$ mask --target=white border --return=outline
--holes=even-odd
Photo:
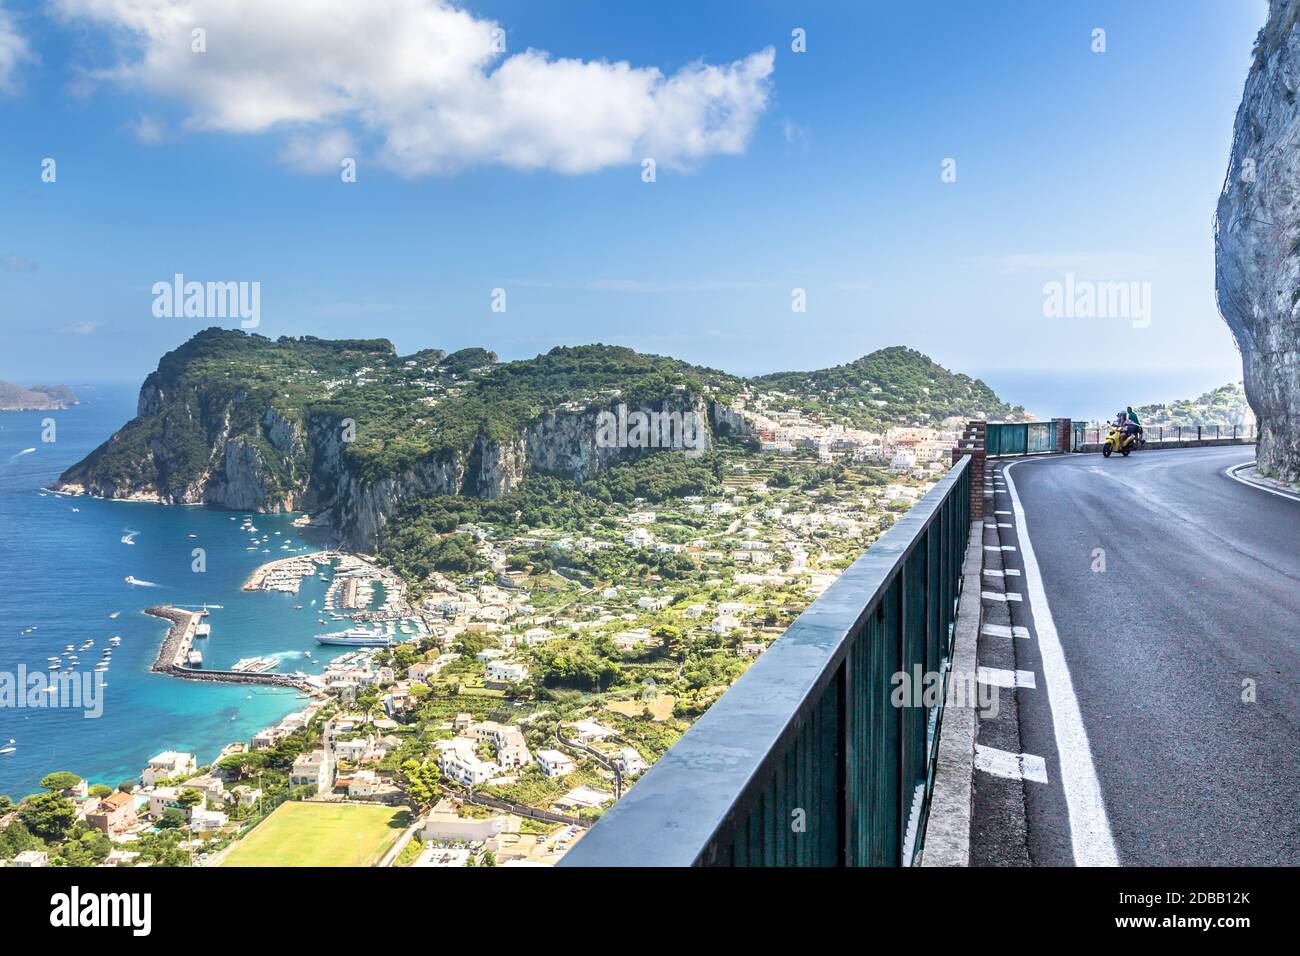
[[[1251,461],[1230,466],[1222,473],[1240,483],[1249,487],[1295,501],[1300,502],[1300,496],[1295,495],[1278,489],[1274,489],[1258,483],[1250,481],[1239,476],[1235,472],[1240,469],[1256,464],[1256,459]]]

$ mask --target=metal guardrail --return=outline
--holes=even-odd
[[[918,701],[895,707],[892,700],[900,673],[916,684],[927,675],[947,675],[971,516],[971,458],[962,456],[944,477],[831,586],[561,860],[561,866],[757,866],[910,865],[918,851],[931,791],[943,693],[933,705]]]
[[[986,452],[989,457],[1008,455],[1021,455],[1053,452],[1056,447],[1055,423],[1049,421],[1026,423],[989,423],[986,427]]]
[[[1145,425],[1143,436],[1147,444],[1170,442],[1237,440],[1257,440],[1257,428],[1253,426],[1212,424],[1195,426],[1165,426]],[[1100,444],[1104,439],[1108,427],[1089,422],[1073,421],[1071,451],[1079,451],[1084,444]]]

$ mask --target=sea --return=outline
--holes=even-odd
[[[314,635],[346,626],[340,623],[319,624],[326,584],[313,574],[297,594],[240,590],[254,568],[267,561],[320,550],[291,525],[295,515],[252,515],[258,542],[242,527],[243,514],[201,506],[172,506],[55,495],[44,490],[67,467],[80,460],[134,416],[138,386],[125,384],[74,385],[82,404],[57,412],[0,412],[0,676],[46,671],[49,657],[59,657],[67,670],[66,645],[76,648],[79,672],[88,676],[115,635],[122,639],[111,655],[99,716],[87,716],[88,709],[0,706],[0,792],[16,799],[38,790],[41,777],[55,770],[68,770],[94,783],[116,784],[137,777],[151,756],[166,749],[195,753],[200,763],[210,762],[227,743],[244,740],[305,704],[296,690],[250,685],[225,685],[176,679],[148,671],[167,630],[167,622],[142,614],[144,607],[165,603],[189,608],[210,607],[211,638],[195,640],[206,667],[224,668],[245,657],[275,657],[280,672],[321,673],[325,663],[349,649],[316,645]],[[204,570],[196,573],[194,549],[202,549]],[[52,418],[55,441],[43,441]]]
[[[1060,417],[1089,421],[1111,419],[1119,409],[1195,398],[1213,389],[1242,379],[1240,364],[1222,363],[1220,367],[1192,368],[1085,369],[1048,369],[998,368],[962,370],[988,384],[1004,402],[1022,406],[1041,420]]]

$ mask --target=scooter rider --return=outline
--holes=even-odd
[[[1126,410],[1125,431],[1138,437],[1142,437],[1143,429],[1138,417],[1132,406],[1128,406]]]

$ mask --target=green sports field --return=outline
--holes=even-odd
[[[370,866],[377,862],[403,832],[406,811],[389,807],[349,804],[285,802],[230,850],[221,866],[275,867]]]

